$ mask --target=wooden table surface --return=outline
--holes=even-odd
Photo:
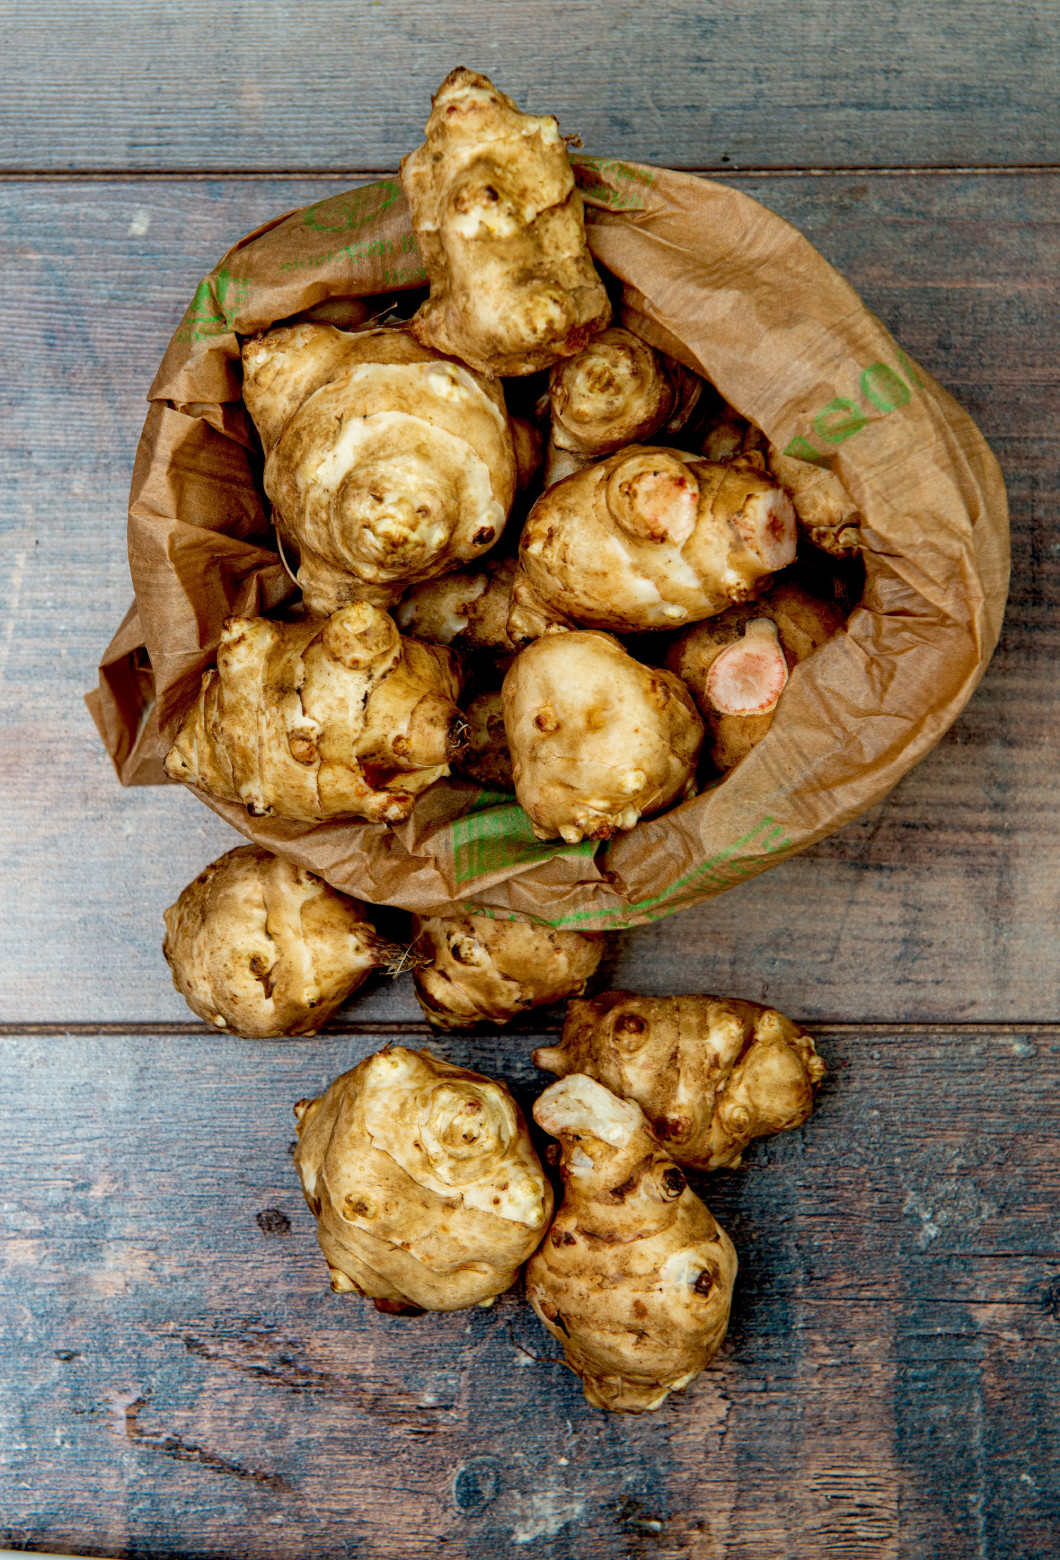
[[[1057,960],[1060,629],[1060,9],[1055,0],[772,4],[361,1],[210,5],[104,0],[91,7],[0,2],[0,814],[0,1071],[5,1129],[0,1254],[0,1546],[96,1555],[604,1560],[815,1560],[819,1556],[1052,1560],[1060,1551],[1060,964]],[[949,735],[882,805],[813,849],[699,909],[623,936],[608,954],[607,983],[661,993],[699,989],[771,1001],[814,1028],[831,1072],[806,1129],[759,1145],[742,1171],[712,1177],[708,1199],[742,1256],[730,1337],[709,1372],[657,1414],[629,1420],[592,1410],[516,1289],[490,1310],[408,1322],[331,1294],[289,1158],[293,1104],[389,1037],[425,1037],[408,979],[374,989],[317,1040],[258,1045],[206,1034],[173,991],[160,950],[162,908],[235,834],[179,787],[121,791],[80,700],[129,597],[123,522],[132,459],[152,372],[198,281],[232,240],[274,215],[385,169],[419,141],[430,92],[457,62],[485,68],[527,108],[554,112],[589,150],[725,177],[800,227],[978,421],[1003,465],[1012,509],[1014,571],[1003,640],[981,687]],[[435,1040],[440,1053],[508,1078],[525,1101],[540,1088],[526,1032]]]

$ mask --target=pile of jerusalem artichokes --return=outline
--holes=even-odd
[[[165,763],[170,775],[259,816],[403,823],[422,793],[454,771],[513,794],[541,840],[603,841],[719,782],[767,734],[793,670],[842,627],[860,518],[834,474],[776,450],[704,380],[613,321],[608,286],[587,250],[582,205],[556,120],[524,114],[484,76],[459,68],[435,94],[424,145],[401,164],[430,294],[411,319],[344,329],[312,319],[280,325],[243,341],[244,400],[265,454],[264,479],[280,546],[302,590],[302,607],[279,618],[232,618]],[[401,1314],[490,1304],[524,1272],[528,1298],[596,1406],[630,1413],[654,1409],[705,1367],[726,1335],[736,1252],[684,1175],[735,1166],[752,1139],[803,1124],[825,1068],[808,1034],[772,1008],[707,996],[583,995],[602,958],[603,938],[475,913],[417,917],[402,945],[381,937],[360,905],[300,867],[249,844],[209,865],[166,913],[165,957],[190,1008],[216,1030],[257,1038],[316,1033],[376,969],[412,969],[420,1005],[437,1031],[508,1022],[537,1005],[569,1002],[561,1042],[533,1054],[555,1078],[533,1107],[561,1185],[557,1195],[525,1120],[505,1084],[416,1050],[390,1044],[298,1106],[297,1167],[334,1287]]]

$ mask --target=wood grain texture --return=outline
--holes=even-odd
[[[63,171],[76,169],[381,170],[419,142],[431,92],[457,63],[486,70],[527,109],[557,113],[564,133],[580,132],[590,152],[684,167],[1022,164],[1060,162],[1060,130],[1055,91],[1060,51],[1060,14],[1051,0],[1001,7],[988,0],[887,0],[875,6],[819,0],[783,14],[770,7],[639,0],[524,4],[522,0],[460,0],[427,8],[411,0],[215,6],[196,0],[175,8],[155,0],[104,0],[90,8],[3,0],[0,18],[0,168]]]
[[[1046,1020],[1060,1012],[1060,971],[1054,954],[1060,895],[1053,756],[1060,741],[1059,551],[1060,487],[1060,176],[763,177],[740,185],[800,227],[846,273],[898,337],[975,414],[1004,466],[1013,513],[1013,590],[1003,640],[981,688],[949,737],[879,807],[812,850],[704,907],[622,937],[609,959],[608,982],[658,992],[700,988],[771,1001],[800,1017],[821,1019]],[[4,882],[0,903],[0,1017],[9,1020],[180,1020],[185,1012],[160,957],[161,911],[208,860],[238,841],[232,831],[178,788],[120,791],[81,703],[98,656],[130,599],[123,537],[127,487],[147,384],[198,278],[235,237],[273,215],[336,188],[325,180],[0,184],[0,568],[5,602],[0,632],[0,826]],[[418,1017],[408,980],[374,990],[356,1011],[365,1019]]]
[[[379,1043],[351,1034],[276,1046],[185,1036],[7,1038],[0,1043],[0,1087],[7,1147],[0,1268],[0,1545],[159,1556],[333,1556],[657,1560],[923,1560],[1043,1560],[1060,1547],[1060,1352],[1059,1144],[1060,1044],[1056,1030],[936,1033],[832,1031],[820,1040],[830,1068],[816,1114],[802,1131],[758,1144],[744,1170],[708,1178],[705,1195],[739,1249],[741,1268],[728,1342],[709,1372],[655,1415],[626,1420],[590,1409],[517,1289],[491,1309],[413,1320],[381,1316],[354,1298],[332,1296],[290,1160],[291,1107]],[[529,1036],[439,1040],[443,1055],[509,1079],[525,1104],[545,1082],[528,1063]]]

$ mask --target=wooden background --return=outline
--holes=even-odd
[[[1060,1552],[1060,1233],[1057,769],[1060,665],[1060,5],[943,0],[769,4],[417,3],[407,0],[64,5],[0,3],[0,1049],[5,1170],[0,1205],[0,1546],[104,1555],[602,1560],[876,1560],[881,1557],[1043,1560]],[[808,1128],[759,1147],[743,1171],[712,1178],[708,1198],[742,1255],[733,1326],[723,1352],[701,1382],[652,1417],[619,1420],[590,1409],[517,1291],[489,1311],[404,1322],[330,1294],[288,1155],[294,1103],[390,1036],[425,1036],[408,981],[374,988],[332,1034],[276,1046],[217,1039],[190,1020],[160,956],[161,910],[235,835],[179,788],[120,791],[80,700],[128,598],[123,512],[147,384],[196,283],[233,239],[271,216],[394,165],[419,139],[431,89],[459,62],[486,69],[528,109],[554,110],[589,150],[725,176],[799,226],[980,423],[1004,468],[1013,510],[1014,582],[1003,640],[980,691],[948,737],[884,804],[823,844],[703,908],[624,936],[609,955],[608,982],[656,992],[699,989],[770,1000],[813,1025],[832,1071]],[[537,1092],[528,1034],[446,1038],[435,1049]]]

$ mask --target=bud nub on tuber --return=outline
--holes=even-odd
[[[537,1245],[552,1213],[553,1194],[533,1147],[525,1121],[505,1085],[421,1051],[391,1045],[338,1078],[321,1097],[296,1104],[299,1137],[294,1159],[336,1292],[358,1292],[387,1312],[449,1311],[489,1302],[513,1283],[520,1267]]]
[[[561,838],[568,843],[611,838],[617,831],[631,829],[642,815],[658,812],[679,798],[694,794],[696,763],[704,732],[690,694],[677,676],[641,665],[610,635],[591,631],[547,633],[520,653],[506,675],[502,691],[507,738],[512,758],[516,796],[539,839]]]
[[[545,1240],[527,1265],[526,1294],[546,1329],[563,1344],[567,1364],[582,1378],[586,1399],[596,1407],[637,1414],[659,1408],[669,1393],[684,1387],[709,1363],[725,1337],[737,1264],[733,1245],[653,1133],[638,1104],[620,1099],[585,1074],[573,1074],[543,1091],[533,1110],[539,1126],[560,1140],[564,1197]]]
[[[165,912],[166,933],[163,948],[175,985],[196,1014],[217,1029],[254,1039],[316,1033],[376,967],[395,968],[403,951],[377,935],[358,902],[334,890],[315,875],[253,844],[229,852],[209,865]]]
[[[324,615],[355,599],[391,606],[409,584],[435,577],[487,552],[504,528],[516,490],[516,455],[502,391],[467,368],[424,349],[402,328],[385,328],[349,334],[323,324],[279,327],[243,343],[244,398],[267,453],[264,482],[281,535],[299,550],[298,582],[309,610]]]
[[[501,920],[463,913],[444,916],[414,917],[417,961],[414,976],[418,1000],[431,1025],[444,1030],[464,1028],[486,1021],[502,1025],[531,1008],[579,995],[599,964],[605,943],[602,937],[546,927],[522,920]]]
[[[795,560],[795,512],[781,488],[758,472],[705,462],[678,450],[635,445],[571,475],[546,491],[533,506],[522,535],[508,631],[517,644],[543,633],[551,623],[602,628],[617,633],[673,628],[720,612],[733,602],[750,600],[768,586],[774,572]]]
[[[615,990],[595,998],[570,1002],[560,1045],[534,1050],[535,1064],[560,1076],[586,1073],[623,1098],[638,1102],[674,1161],[701,1171],[736,1166],[750,1140],[800,1126],[813,1110],[814,1088],[827,1071],[810,1035],[777,1011],[752,1002],[706,996],[649,997]]]
[[[327,619],[287,624],[264,619],[228,618],[222,634],[215,667],[204,674],[198,699],[188,712],[165,763],[166,773],[224,800],[242,803],[253,816],[273,815],[307,822],[347,816],[397,824],[410,815],[416,796],[444,775],[463,742],[464,720],[455,702],[460,684],[448,650],[401,637],[390,615],[361,601],[345,607]]]
[[[401,161],[401,178],[430,286],[430,296],[410,323],[413,333],[426,345],[458,357],[486,375],[522,376],[579,351],[591,334],[609,322],[611,308],[586,246],[584,215],[564,140],[553,117],[526,115],[485,76],[462,67],[451,72],[434,95],[424,145]]]

